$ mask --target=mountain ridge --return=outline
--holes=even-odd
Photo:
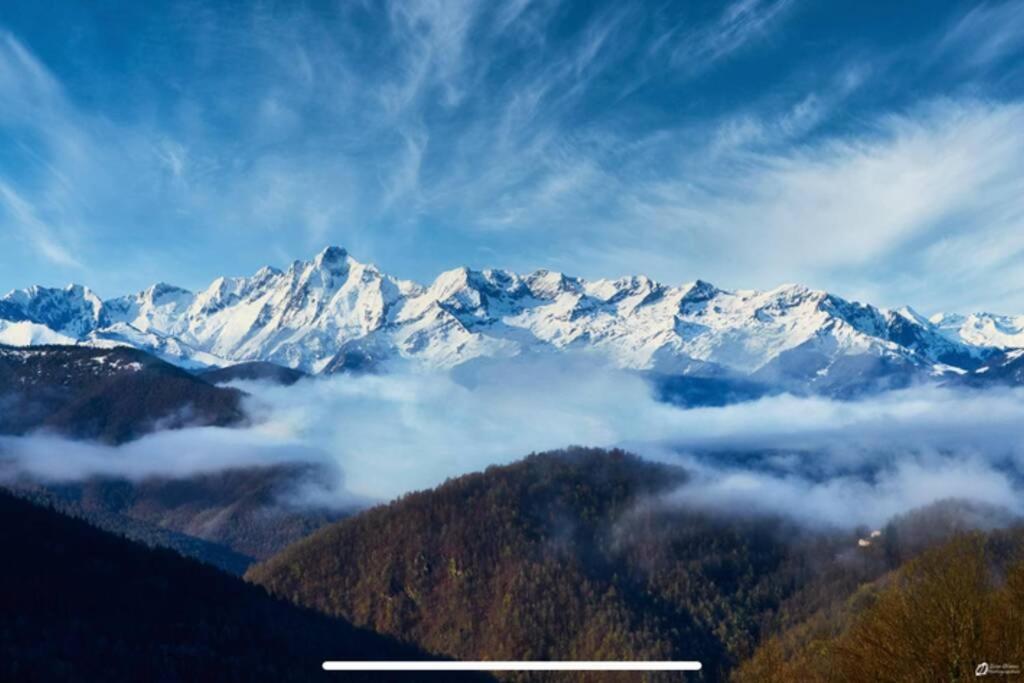
[[[41,345],[15,347],[0,345],[0,434],[21,435],[41,430],[52,431],[75,438],[117,444],[132,440],[153,430],[191,426],[228,426],[241,424],[247,419],[242,406],[243,392],[229,387],[218,387],[143,350],[125,347],[105,349],[85,346]]]
[[[202,291],[194,292],[161,282],[138,293],[104,300],[84,286],[15,290],[0,299],[0,340],[30,344],[58,340],[94,346],[126,345],[145,350],[193,370],[260,360],[311,373],[406,362],[445,370],[479,358],[500,358],[580,350],[593,351],[617,367],[673,375],[749,377],[788,387],[842,386],[875,374],[905,377],[901,381],[972,373],[1018,345],[1024,348],[1024,316],[922,316],[909,307],[892,310],[848,300],[828,292],[790,283],[770,290],[724,290],[700,279],[674,287],[640,275],[592,281],[542,269],[523,275],[506,270],[458,268],[443,272],[429,285],[398,279],[354,258],[342,247],[327,247],[309,261],[295,261],[285,270],[265,266],[250,277],[219,277]]]

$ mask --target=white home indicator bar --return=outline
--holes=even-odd
[[[701,663],[697,661],[325,661],[322,668],[326,671],[697,671],[701,670]]]

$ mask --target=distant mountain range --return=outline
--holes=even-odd
[[[307,373],[386,370],[391,365],[406,362],[433,368],[452,368],[471,360],[578,351],[592,351],[619,367],[670,377],[681,376],[842,395],[870,387],[902,386],[915,381],[985,381],[984,374],[1010,381],[1015,373],[1000,371],[1024,345],[1024,318],[987,314],[921,316],[908,307],[890,311],[798,285],[785,285],[769,291],[726,291],[701,280],[678,286],[664,285],[643,276],[591,281],[543,270],[524,275],[502,270],[451,269],[426,286],[394,278],[351,257],[343,248],[329,247],[307,262],[295,261],[284,271],[266,266],[250,277],[219,278],[203,291],[195,292],[161,283],[133,295],[104,300],[83,285],[57,289],[37,287],[14,291],[0,299],[0,343],[15,345],[76,344],[98,347],[129,345],[191,370],[266,361]]]

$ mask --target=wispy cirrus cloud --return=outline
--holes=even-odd
[[[734,0],[725,6],[715,20],[705,25],[689,28],[682,26],[662,37],[661,44],[668,49],[670,62],[675,66],[694,72],[702,71],[764,34],[769,26],[794,4],[793,0]]]
[[[17,97],[6,97],[0,104],[0,113],[6,121],[24,124],[30,120],[34,110],[49,110],[62,96],[60,85],[46,67],[10,32],[0,30],[0,88],[5,93]]]
[[[81,269],[82,265],[61,243],[55,235],[53,230],[36,216],[32,206],[24,200],[12,189],[4,183],[0,181],[0,207],[7,216],[9,223],[15,227],[20,236],[46,259],[57,266],[70,267]]]
[[[218,274],[250,272],[264,263],[304,256],[333,241],[401,276],[424,280],[453,265],[559,269],[594,277],[644,272],[667,281],[710,279],[726,287],[769,286],[792,279],[893,305],[1024,308],[1024,295],[1013,288],[1019,219],[1020,92],[1011,87],[1018,42],[1013,33],[1020,3],[941,8],[907,29],[917,40],[886,42],[886,32],[842,32],[843,22],[865,21],[861,5],[810,9],[790,0],[738,0],[722,4],[567,3],[551,0],[492,2],[257,4],[232,12],[168,2],[126,36],[146,36],[145,50],[119,56],[120,72],[98,57],[89,77],[119,85],[106,99],[38,35],[6,33],[0,43],[0,178],[7,188],[3,227],[19,235],[31,258],[0,257],[10,286],[74,275],[109,295],[147,284],[155,267],[162,278],[197,287]],[[25,239],[26,215],[47,228],[35,242]],[[60,251],[82,264],[106,267],[76,272]],[[933,67],[909,68],[906,63],[932,58]],[[971,287],[952,287],[950,274]]]
[[[400,113],[415,102],[428,89],[433,87],[439,89],[440,101],[449,106],[456,106],[464,96],[463,81],[469,74],[471,57],[466,49],[472,27],[477,16],[479,4],[471,0],[456,0],[452,2],[437,0],[415,0],[411,2],[387,2],[387,13],[395,33],[394,40],[406,46],[399,54],[397,69],[401,77],[385,84],[379,91],[386,111]]]
[[[741,146],[718,156],[712,165],[684,169],[674,180],[658,180],[632,196],[630,209],[640,222],[668,235],[681,233],[692,249],[706,253],[720,240],[728,244],[737,264],[737,276],[744,270],[761,279],[778,269],[815,280],[836,269],[861,269],[888,259],[903,261],[903,267],[915,266],[914,257],[920,245],[966,233],[980,244],[984,235],[999,237],[1008,248],[1015,243],[1023,210],[1024,167],[1020,161],[1024,152],[1024,109],[1019,105],[937,101],[898,115],[883,116],[855,135],[829,136],[808,144],[776,149]],[[1019,250],[1007,248],[1000,266],[1012,262]],[[967,215],[973,219],[968,226],[961,222]]]
[[[59,83],[45,67],[9,32],[0,31],[0,124],[10,128],[35,130],[62,126],[66,106]],[[81,264],[65,245],[66,241],[33,204],[0,176],[0,216],[9,229],[48,263],[62,267],[81,268]],[[51,195],[69,192],[69,179],[43,158],[42,163],[45,173],[50,176]],[[76,151],[77,141],[71,134],[63,146],[60,140],[45,137],[42,142],[50,147],[42,153],[51,155],[62,148],[72,154]],[[17,152],[39,159],[36,152],[22,144]]]
[[[1024,49],[1024,3],[1019,0],[1008,0],[1002,3],[981,3],[971,9],[954,23],[940,41],[938,49],[940,53],[955,53],[963,65],[972,68],[986,67],[1007,59]]]
[[[494,222],[520,226],[552,219],[595,236],[593,250],[580,256],[583,262],[604,264],[595,270],[624,272],[645,263],[647,271],[667,279],[684,264],[694,277],[707,277],[705,264],[717,262],[725,251],[730,263],[714,268],[726,286],[763,287],[784,272],[785,281],[825,283],[843,272],[844,294],[875,300],[972,309],[995,296],[1013,311],[1024,306],[1024,291],[1017,285],[1024,230],[1024,109],[1021,105],[964,100],[937,100],[866,122],[853,133],[804,135],[815,129],[830,96],[799,100],[773,117],[732,117],[702,136],[698,130],[666,132],[636,146],[624,168],[592,163],[611,154],[623,142],[612,137],[561,157],[548,155],[543,180],[525,187],[512,204],[495,204]],[[657,174],[644,173],[651,165],[660,168]]]

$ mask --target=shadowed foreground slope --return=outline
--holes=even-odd
[[[319,476],[327,478],[331,475],[316,465],[303,463],[286,463],[264,466],[241,467],[174,478],[154,476],[136,481],[124,479],[94,477],[84,481],[47,485],[48,490],[61,499],[77,505],[87,514],[115,514],[221,545],[251,558],[264,558],[330,522],[350,514],[356,508],[341,510],[288,503],[289,494]]]
[[[5,557],[0,566],[0,680],[108,680],[159,681],[305,680],[329,676],[319,671],[322,659],[424,659],[423,652],[341,621],[314,614],[268,596],[263,589],[169,551],[146,548],[0,490],[0,543]],[[346,680],[411,680],[378,675],[346,676]]]

